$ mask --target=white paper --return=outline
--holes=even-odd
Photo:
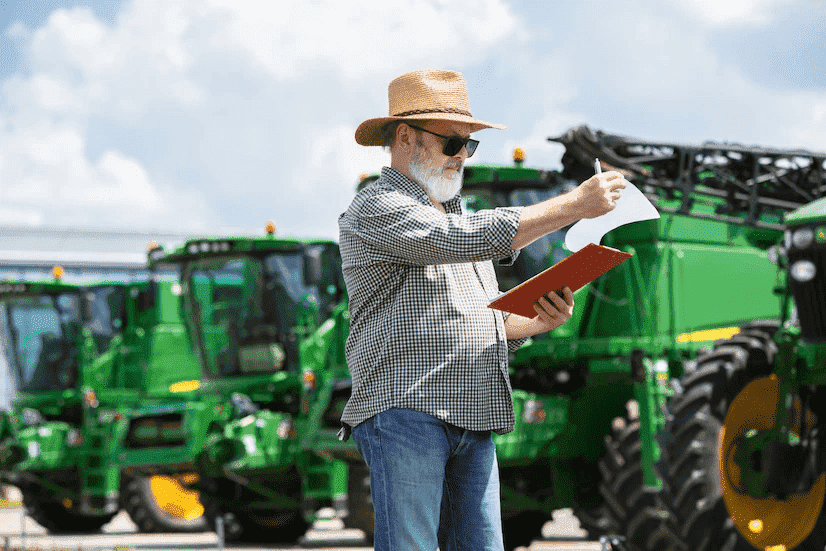
[[[615,208],[604,215],[590,219],[582,219],[573,225],[568,231],[565,238],[565,247],[572,252],[576,252],[590,243],[599,245],[603,236],[610,231],[620,226],[634,222],[659,218],[659,212],[635,185],[630,182],[626,181],[626,187],[620,191],[620,197],[615,203]]]

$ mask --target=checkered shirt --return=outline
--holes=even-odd
[[[500,208],[463,215],[459,196],[443,204],[447,215],[436,209],[420,186],[394,169],[384,167],[380,179],[360,191],[339,220],[342,267],[349,297],[350,331],[346,346],[346,358],[353,380],[352,394],[342,414],[342,422],[352,426],[392,407],[420,410],[466,430],[491,430],[501,434],[514,430],[514,415],[508,371],[508,349],[514,350],[525,341],[506,341],[503,313],[486,307],[489,301],[500,294],[492,259],[511,265],[519,253],[509,248],[517,230],[521,207]]]

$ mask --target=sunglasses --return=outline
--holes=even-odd
[[[463,147],[466,149],[468,158],[473,155],[480,141],[469,138],[463,138],[456,136],[446,136],[427,130],[423,128],[408,124],[411,128],[437,136],[446,140],[442,151],[444,155],[452,157],[460,152]]]

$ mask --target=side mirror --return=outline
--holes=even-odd
[[[156,277],[153,275],[148,282],[147,288],[139,292],[137,299],[137,305],[139,310],[144,311],[152,308],[155,306],[157,298],[157,291],[158,285]]]

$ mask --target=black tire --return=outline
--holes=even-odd
[[[598,488],[607,506],[606,510],[612,518],[612,524],[620,527],[619,535],[626,536],[626,546],[633,550],[650,551],[663,549],[658,539],[664,524],[664,512],[658,498],[658,491],[646,487],[643,480],[642,447],[638,414],[626,416],[622,421],[616,420],[613,426],[612,434],[607,438],[605,454],[598,464],[603,478]]]
[[[305,534],[310,526],[299,509],[287,510],[245,510],[231,505],[238,486],[227,479],[207,479],[204,486],[211,492],[221,496],[220,500],[205,492],[201,492],[201,501],[204,507],[204,518],[211,531],[218,532],[218,518],[223,520],[224,542],[283,543],[294,543]]]
[[[28,515],[51,534],[62,534],[69,535],[98,533],[104,525],[111,521],[116,513],[112,513],[99,516],[91,516],[78,514],[66,509],[60,502],[42,498],[33,491],[21,489],[24,507]]]
[[[375,518],[371,493],[369,468],[364,463],[350,463],[348,474],[348,497],[347,502],[348,514],[344,521],[345,527],[358,529],[364,532],[366,542],[371,546],[374,541],[374,532]]]
[[[205,517],[209,526],[212,531],[218,532],[217,520],[219,516],[223,519],[224,541],[229,543],[236,542],[259,543],[294,543],[305,534],[310,525],[299,511],[262,511],[254,513],[250,513],[238,510],[224,510],[214,505],[218,503],[212,500],[205,500]]]
[[[663,530],[664,514],[656,492],[645,487],[643,479],[640,428],[637,410],[614,420],[611,433],[605,438],[605,453],[598,463],[601,479],[597,487],[603,503],[590,510],[575,510],[581,525],[588,533],[590,539],[596,539],[608,535],[620,535],[626,537],[626,546],[633,551],[661,550],[660,534]]]
[[[505,550],[512,551],[520,547],[526,547],[530,546],[531,542],[541,538],[541,530],[545,523],[551,520],[550,514],[540,511],[524,511],[513,516],[503,519],[503,531]]]
[[[573,512],[579,521],[581,529],[586,532],[586,539],[595,541],[598,540],[603,536],[611,534],[618,534],[620,530],[614,523],[613,518],[607,510],[607,505],[603,503],[599,505],[591,508],[579,506],[573,508]]]
[[[718,342],[712,351],[699,357],[696,362],[687,367],[676,392],[668,404],[668,413],[664,434],[666,444],[663,449],[665,483],[662,498],[669,511],[668,524],[669,532],[676,536],[686,548],[695,551],[754,551],[754,547],[740,535],[729,516],[722,494],[717,456],[719,433],[732,401],[750,382],[771,373],[776,349],[771,337],[778,327],[769,321],[744,327],[742,332],[730,339]],[[823,551],[826,544],[826,508],[823,509],[813,532],[792,551]]]
[[[150,477],[142,476],[124,478],[122,488],[123,507],[141,533],[179,533],[202,532],[209,529],[203,515],[196,518],[188,518],[171,514],[160,506],[152,490]]]

